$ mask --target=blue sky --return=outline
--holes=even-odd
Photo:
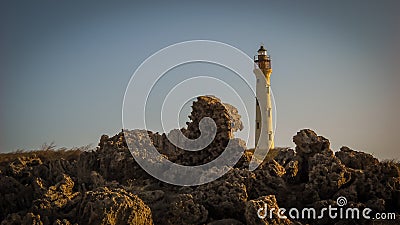
[[[178,42],[199,39],[206,39],[224,42],[240,49],[251,57],[256,53],[260,43],[264,43],[273,58],[272,84],[277,106],[276,146],[293,146],[291,138],[301,128],[310,128],[331,140],[333,150],[343,145],[372,153],[380,158],[399,158],[397,147],[400,108],[398,103],[399,93],[399,17],[400,2],[395,1],[196,1],[146,2],[124,1],[1,1],[0,9],[0,151],[5,152],[20,149],[32,149],[53,141],[59,146],[71,147],[97,143],[101,134],[113,135],[122,129],[121,114],[123,96],[130,77],[137,67],[149,56],[160,49]]]

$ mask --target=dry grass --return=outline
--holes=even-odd
[[[43,161],[49,161],[59,159],[64,159],[70,161],[77,160],[79,156],[83,151],[87,151],[91,150],[91,146],[84,146],[82,147],[69,149],[65,148],[56,148],[53,142],[49,144],[45,144],[38,150],[24,151],[26,150],[18,150],[13,152],[7,153],[0,153],[0,164],[3,164],[11,162],[21,157],[39,157]]]

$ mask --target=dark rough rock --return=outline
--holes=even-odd
[[[307,188],[313,190],[317,190],[320,199],[328,199],[332,197],[340,188],[350,181],[351,174],[346,169],[339,159],[335,158],[333,154],[323,154],[317,153],[309,159],[308,165],[309,165],[308,173],[309,179],[308,177],[309,182]]]
[[[26,224],[39,225],[43,225],[43,223],[41,220],[39,215],[36,215],[32,213],[28,213],[22,216],[16,213],[12,213],[14,214],[9,214],[1,223],[1,225],[9,225]],[[69,223],[55,223],[58,224],[71,224]]]
[[[201,204],[200,204],[194,200],[192,194],[179,194],[174,198],[169,207],[168,214],[166,219],[168,223],[172,225],[175,224],[202,224],[206,222],[208,217],[208,212],[206,208]]]
[[[221,219],[223,220],[219,220],[213,221],[207,224],[208,225],[243,225],[243,223],[237,220],[233,219]]]
[[[350,148],[344,146],[340,148],[340,151],[336,152],[335,155],[345,166],[350,168],[357,169],[365,170],[367,167],[378,164],[379,162],[378,160],[371,155],[363,152],[351,150]]]
[[[241,182],[231,182],[223,180],[218,180],[198,187],[194,193],[195,199],[206,207],[212,217],[217,219],[230,218],[234,218],[240,220],[244,212],[245,204],[247,200],[248,196],[245,184]]]
[[[8,214],[16,212],[30,207],[32,203],[33,187],[27,186],[24,185],[14,178],[8,176],[0,175],[0,213],[1,219],[5,218]]]
[[[281,219],[276,217],[261,219],[257,217],[257,210],[266,204],[270,207],[298,208],[313,207],[317,209],[336,205],[337,198],[343,196],[347,198],[349,207],[371,208],[375,212],[395,212],[398,220],[390,221],[375,221],[384,224],[400,224],[400,179],[399,164],[392,161],[381,162],[369,154],[343,147],[334,154],[330,147],[329,140],[308,129],[299,131],[293,138],[296,148],[275,148],[269,157],[255,171],[249,171],[248,166],[253,154],[240,139],[234,138],[233,133],[243,127],[240,116],[234,107],[223,103],[217,98],[209,96],[201,96],[193,104],[193,110],[187,127],[172,132],[181,132],[187,137],[192,139],[200,137],[199,123],[203,117],[211,117],[217,125],[216,137],[204,150],[196,152],[187,152],[175,147],[168,139],[166,135],[143,130],[123,131],[112,137],[105,135],[101,136],[97,150],[79,152],[75,157],[45,157],[34,152],[0,160],[0,224],[159,224],[163,225],[186,224],[323,224],[373,224],[366,220],[344,220],[325,218],[319,220]],[[153,143],[162,156],[151,161],[161,171],[169,170],[160,163],[167,159],[183,165],[199,165],[209,162],[220,155],[229,141],[233,143],[235,150],[239,154],[244,153],[237,164],[223,176],[214,181],[203,185],[191,187],[180,187],[161,182],[149,175],[137,164],[128,148],[128,143],[138,150],[138,157],[148,157],[148,150]],[[200,174],[200,179],[205,179],[208,174]]]
[[[330,156],[334,153],[329,149],[330,145],[329,140],[321,136],[318,136],[313,130],[305,129],[300,131],[293,137],[293,141],[296,145],[296,155],[293,159],[294,162],[298,164],[299,168],[299,172],[296,177],[296,181],[302,183],[308,182],[309,176],[308,172],[310,168],[309,166],[309,162],[315,154],[321,154]]]
[[[281,165],[285,167],[291,162],[294,157],[295,157],[296,153],[293,149],[287,148],[279,148],[281,149],[276,148],[278,151],[274,157],[274,160],[280,164]]]
[[[287,187],[284,180],[282,176],[285,174],[285,169],[274,160],[270,161],[265,161],[258,169],[253,172],[254,178],[251,188],[249,192],[251,199],[259,198],[257,197],[261,196],[272,195],[276,195],[279,193],[284,193]]]
[[[313,155],[317,153],[321,153],[325,151],[329,151],[330,149],[329,150],[330,145],[329,140],[321,136],[319,136],[313,131],[309,129],[305,129],[300,131],[293,137],[293,141],[296,145],[296,153],[301,156]]]

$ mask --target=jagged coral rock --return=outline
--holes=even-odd
[[[250,193],[250,197],[254,199],[259,196],[270,195],[277,195],[286,191],[286,185],[283,176],[285,173],[285,169],[274,160],[270,160],[272,161],[267,161],[262,164],[258,169],[253,172],[255,177],[252,184]]]
[[[275,148],[275,150],[277,150],[276,156],[272,158],[276,161],[281,165],[285,167],[287,164],[288,163],[295,157],[296,153],[293,149],[287,148]]]
[[[8,171],[8,173],[14,177],[18,178],[22,178],[22,177],[31,175],[30,171],[31,171],[33,167],[38,165],[42,164],[42,162],[40,158],[36,157],[27,157],[23,156],[18,158],[9,164]]]
[[[133,224],[137,225],[141,224],[145,225],[149,224],[153,224],[152,219],[152,215],[149,207],[143,203],[143,202],[140,198],[121,189],[112,190],[107,188],[100,188],[93,191],[90,191],[85,194],[79,206],[79,211],[78,216],[80,224],[113,224],[117,225],[128,224]]]
[[[399,171],[398,167],[394,164],[390,162],[382,162],[380,163],[369,167],[361,173],[353,173],[359,175],[356,176],[353,184],[358,188],[356,188],[358,195],[358,200],[366,201],[372,199],[377,199],[381,198],[387,201],[387,205],[392,205],[395,203],[394,194],[395,192],[400,190],[400,180]]]
[[[298,167],[298,171],[297,175],[293,180],[298,183],[308,182],[309,176],[308,171],[309,173],[309,160],[316,154],[324,154],[330,156],[334,155],[330,148],[330,144],[329,140],[321,136],[318,136],[314,131],[307,129],[302,129],[293,137],[293,141],[296,145],[296,154],[292,161],[297,161]]]
[[[340,159],[343,164],[350,168],[357,169],[365,169],[369,166],[375,165],[379,163],[379,161],[371,155],[363,152],[351,150],[350,148],[344,146],[339,149],[341,150],[337,152],[336,151],[335,156]]]
[[[76,207],[78,203],[81,199],[80,192],[76,192],[73,190],[74,186],[73,180],[67,175],[64,173],[62,179],[56,184],[47,188],[47,191],[43,194],[41,198],[34,200],[32,208],[33,213],[37,214],[41,216],[41,220],[46,224],[50,223],[58,219],[74,219],[76,214]]]
[[[307,187],[318,192],[321,199],[325,199],[330,198],[345,184],[350,181],[351,175],[346,169],[339,159],[336,158],[332,155],[323,154],[317,153],[309,159],[309,173],[308,171],[309,179],[309,184]]]
[[[172,225],[177,224],[187,225],[192,224],[204,224],[207,220],[208,216],[208,212],[204,206],[196,202],[191,194],[180,194],[175,197],[173,201],[169,206],[169,212],[166,219],[167,219],[168,223]]]
[[[220,179],[212,182],[198,187],[193,194],[196,200],[200,203],[204,205],[209,212],[211,217],[215,219],[232,218],[241,220],[244,218],[241,216],[244,212],[245,206],[248,196],[245,184],[240,180],[235,180],[227,179],[229,180]]]
[[[309,129],[304,129],[300,131],[293,137],[293,141],[296,145],[296,150],[297,154],[302,155],[312,155],[317,153],[321,153],[322,151],[329,150],[330,145],[329,140],[321,136],[319,136],[313,131]]]
[[[238,111],[234,106],[221,102],[221,100],[213,96],[199,96],[192,106],[192,111],[189,117],[191,121],[187,123],[187,127],[180,130],[172,130],[169,135],[154,133],[150,134],[154,144],[159,151],[167,156],[169,160],[182,165],[198,165],[210,162],[219,156],[225,149],[229,141],[237,141],[233,145],[237,148],[239,153],[242,154],[245,149],[245,142],[234,139],[234,132],[244,129],[241,121],[241,117],[238,113]],[[181,131],[183,135],[190,139],[196,139],[203,135],[210,136],[213,130],[216,134],[215,137],[209,145],[200,151],[190,152],[178,148],[171,143],[168,138],[173,138],[180,135],[176,134]],[[203,130],[204,134],[200,132],[200,121],[205,118],[211,118],[217,129],[216,132],[210,124],[206,123]]]
[[[122,132],[112,138],[108,139],[106,143],[99,143],[104,146],[98,150],[97,160],[99,164],[99,170],[103,177],[109,180],[115,180],[120,182],[129,178],[134,178],[134,172],[131,167],[136,164],[132,156],[127,148],[121,143],[124,136]]]

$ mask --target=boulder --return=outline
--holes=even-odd
[[[137,225],[142,224],[144,225],[153,224],[152,216],[150,208],[137,196],[129,193],[122,189],[110,189],[103,187],[93,191],[89,191],[84,195],[80,204],[78,207],[79,210],[78,215],[78,223],[81,224],[115,224],[113,225],[133,224]]]

